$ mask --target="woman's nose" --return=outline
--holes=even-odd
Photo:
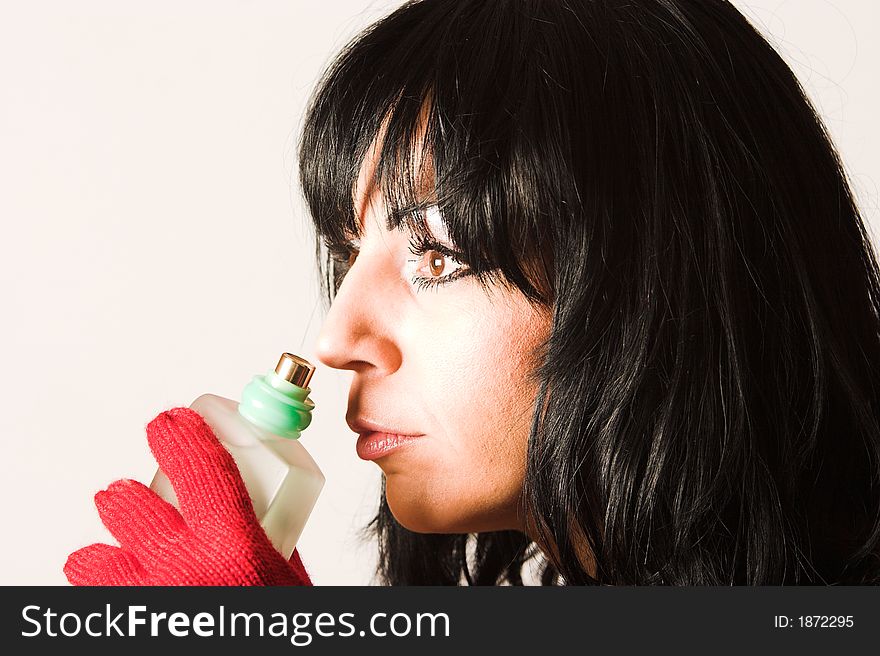
[[[383,273],[377,259],[372,260],[361,253],[347,272],[337,292],[321,329],[317,342],[316,355],[320,361],[330,367],[362,372],[373,369],[382,374],[388,375],[400,367],[401,353],[394,331],[399,322],[395,318],[393,291],[398,287],[382,279]]]

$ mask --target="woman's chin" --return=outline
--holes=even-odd
[[[448,516],[445,512],[441,504],[432,503],[431,498],[415,494],[397,493],[391,488],[386,488],[386,497],[390,511],[398,523],[408,530],[418,533],[452,533],[459,532],[457,518]]]
[[[405,492],[386,482],[386,498],[390,511],[400,525],[414,533],[428,533],[447,534],[502,530],[512,528],[511,521],[505,512],[476,512],[472,509],[469,513],[467,507],[456,503],[450,499],[441,499],[413,491]]]

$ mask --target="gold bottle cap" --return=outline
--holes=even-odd
[[[285,352],[282,355],[275,369],[276,374],[295,385],[306,389],[315,370],[314,366],[306,360],[290,353]]]

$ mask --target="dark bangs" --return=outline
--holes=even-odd
[[[458,252],[484,285],[490,279],[511,283],[531,300],[549,304],[552,295],[551,254],[537,249],[552,228],[544,220],[566,210],[566,198],[576,196],[569,169],[555,151],[561,138],[550,129],[560,130],[552,95],[546,93],[550,65],[542,56],[542,32],[524,10],[529,3],[409,2],[368,29],[344,47],[320,81],[307,109],[299,149],[300,182],[318,235],[319,260],[327,267],[322,278],[331,298],[339,281],[333,273],[334,262],[321,247],[336,248],[359,233],[353,197],[359,170],[374,141],[381,144],[373,182],[382,193],[388,230],[406,227],[419,234],[427,231],[423,209],[436,203]],[[503,13],[505,29],[498,29]]]

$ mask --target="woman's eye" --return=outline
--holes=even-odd
[[[359,245],[352,242],[347,242],[343,243],[325,243],[329,253],[332,263],[332,267],[334,287],[338,289],[341,284],[342,280],[346,275],[356,259],[359,252]]]
[[[347,242],[342,244],[328,244],[327,248],[334,263],[343,267],[350,267],[356,258],[360,247],[352,242]]]
[[[411,274],[412,282],[420,289],[435,287],[446,284],[469,274],[469,268],[461,262],[463,258],[450,248],[431,239],[419,238],[410,239],[409,251],[418,258],[406,260]],[[326,244],[332,260],[335,280],[337,287],[358,258],[360,246],[359,242],[350,241],[344,243]]]
[[[421,289],[447,284],[467,274],[467,268],[451,249],[441,244],[427,240],[419,241],[415,239],[410,242],[410,252],[420,258],[407,260],[416,265],[412,281]]]
[[[350,268],[353,264],[357,257],[359,251],[356,249],[352,249],[348,251],[348,252],[344,262],[345,265]]]

